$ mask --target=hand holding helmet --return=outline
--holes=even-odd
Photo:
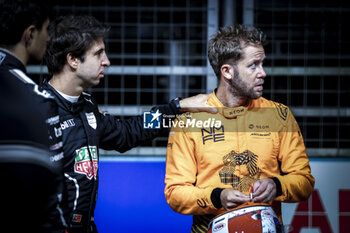
[[[276,196],[277,190],[275,182],[271,179],[269,178],[265,178],[255,182],[252,188],[252,193],[251,193],[253,197],[252,199],[247,195],[237,190],[229,189],[223,189],[220,195],[220,198],[222,206],[225,210],[228,210],[236,207],[243,203],[251,201],[253,202],[264,203],[268,203],[272,201]]]
[[[255,202],[264,203],[268,203],[272,201],[276,196],[277,190],[275,182],[271,179],[269,178],[266,178],[259,180],[254,183],[253,188],[254,192],[253,193],[253,201]]]
[[[225,189],[221,192],[220,197],[221,203],[223,208],[226,210],[228,210],[236,207],[246,202],[250,201],[250,200],[249,196],[237,190],[229,189]]]

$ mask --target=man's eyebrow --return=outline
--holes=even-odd
[[[266,56],[265,55],[260,58],[254,57],[248,61],[252,62],[261,61],[262,61],[266,59]]]
[[[105,49],[106,48],[100,48],[94,52],[94,54],[98,54],[102,53]]]

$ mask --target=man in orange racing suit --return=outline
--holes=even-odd
[[[297,202],[307,199],[312,192],[315,180],[312,175],[302,136],[298,125],[289,108],[279,103],[268,100],[262,97],[264,79],[266,74],[262,66],[265,58],[264,46],[265,38],[263,33],[255,28],[249,29],[242,25],[221,28],[212,38],[209,43],[208,54],[209,60],[214,71],[219,80],[218,86],[208,100],[208,105],[217,107],[218,114],[197,113],[180,117],[174,122],[168,140],[165,184],[165,192],[166,200],[173,210],[180,213],[193,215],[193,223],[191,232],[206,232],[210,220],[215,216],[250,200],[248,195],[253,184],[253,202],[270,203],[281,222],[281,202]]]

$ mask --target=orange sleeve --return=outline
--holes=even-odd
[[[173,210],[182,214],[194,214],[196,215],[213,213],[213,211],[217,210],[213,205],[210,197],[212,192],[215,187],[196,187],[197,161],[195,153],[194,141],[188,137],[191,132],[185,132],[178,127],[172,129],[169,135],[167,151],[165,183],[165,196],[168,203]]]
[[[311,174],[311,170],[308,157],[306,153],[304,142],[298,125],[291,111],[288,108],[288,113],[284,130],[280,134],[280,147],[279,160],[281,163],[281,170],[282,174],[276,177],[278,178],[281,184],[282,191],[282,195],[276,198],[277,201],[290,202],[297,202],[305,200],[310,196],[313,190],[315,179]]]

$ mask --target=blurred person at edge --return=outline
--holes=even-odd
[[[262,98],[264,80],[267,75],[263,69],[265,36],[262,32],[254,28],[249,29],[242,25],[223,27],[210,39],[208,46],[208,57],[211,65],[218,79],[218,86],[214,91],[206,104],[218,108],[218,114],[192,113],[192,119],[201,119],[214,118],[221,122],[221,126],[214,128],[202,128],[198,133],[189,128],[181,128],[173,127],[169,135],[167,151],[165,186],[165,196],[168,203],[174,211],[184,214],[193,214],[193,222],[191,232],[206,232],[211,219],[216,216],[251,200],[248,194],[253,190],[253,201],[259,203],[269,203],[281,221],[281,202],[298,202],[307,199],[312,193],[315,181],[312,175],[301,132],[290,109],[282,104]],[[179,117],[178,121],[187,120]]]
[[[44,59],[49,71],[49,78],[43,83],[44,87],[56,97],[59,107],[59,113],[62,124],[64,157],[64,172],[66,179],[66,187],[68,191],[68,201],[69,213],[67,221],[69,232],[98,232],[94,220],[94,211],[97,197],[99,148],[124,152],[145,142],[149,141],[169,130],[161,125],[161,129],[144,129],[142,115],[133,117],[126,120],[121,120],[99,110],[97,103],[90,94],[85,92],[86,88],[96,86],[104,76],[105,70],[110,64],[105,49],[104,39],[109,31],[108,27],[91,16],[64,16],[56,19],[50,27],[49,32],[51,39],[48,45],[46,54]],[[184,111],[203,111],[216,112],[215,108],[207,107],[206,102],[209,95],[200,95],[183,99],[176,98],[166,105],[154,106],[152,110],[155,118],[162,114],[169,116],[180,114]]]
[[[49,1],[29,0],[0,0],[0,104],[2,108],[0,112],[0,172],[3,176],[4,180],[1,187],[0,198],[2,200],[0,221],[2,230],[8,228],[7,232],[65,232],[66,226],[63,216],[63,211],[61,203],[63,188],[63,175],[59,161],[63,158],[62,142],[57,105],[53,96],[38,86],[28,75],[26,69],[27,62],[38,62],[42,60],[49,37],[47,29],[50,21],[51,13]]]

